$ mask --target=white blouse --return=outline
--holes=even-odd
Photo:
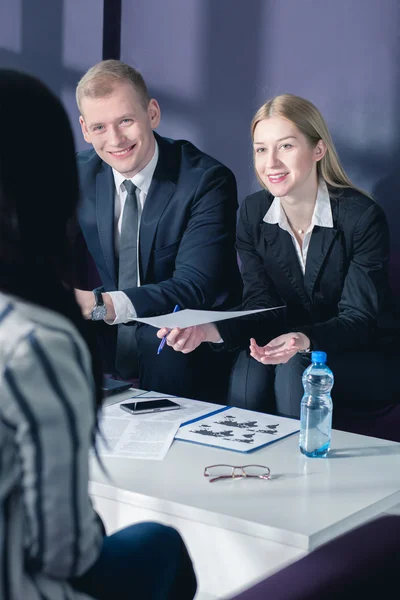
[[[333,221],[329,193],[325,181],[321,179],[319,185],[315,206],[311,222],[309,227],[305,233],[302,246],[301,248],[289,224],[285,213],[281,205],[280,197],[275,197],[269,209],[265,215],[263,221],[270,224],[278,224],[280,228],[288,232],[292,239],[299,261],[303,274],[305,273],[307,255],[313,229],[315,225],[329,228],[333,228]]]

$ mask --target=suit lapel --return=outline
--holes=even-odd
[[[298,257],[290,234],[282,229],[276,224],[262,223],[263,231],[268,247],[276,262],[280,267],[280,284],[286,288],[286,294],[290,295],[297,294],[301,299],[306,308],[311,309],[312,305],[311,301],[315,284],[322,267],[332,245],[338,234],[337,224],[339,216],[339,201],[335,198],[331,198],[331,205],[334,228],[315,226],[313,230],[307,255],[306,267],[304,277],[300,266]],[[285,274],[285,281],[281,276]]]
[[[176,188],[177,173],[177,167],[178,161],[174,159],[172,147],[170,149],[168,142],[156,134],[155,135],[159,149],[159,156],[157,164],[144,206],[141,218],[139,238],[140,254],[140,277],[142,282],[145,281],[148,269],[155,236],[160,219],[172,196]]]
[[[337,230],[334,228],[328,228],[315,226],[313,230],[307,255],[307,259],[304,280],[304,286],[310,298],[313,292],[314,286],[322,266],[330,248],[337,234]]]
[[[288,283],[286,290],[287,294],[291,295],[295,292],[301,299],[304,306],[309,307],[310,302],[305,292],[303,280],[303,275],[292,239],[289,233],[280,228],[278,224],[271,224],[263,223],[263,232],[269,248],[276,262],[280,268],[281,274],[283,273]],[[283,286],[282,278],[280,282]]]
[[[115,263],[114,242],[114,203],[115,187],[114,180],[111,168],[103,163],[101,171],[97,174],[96,181],[96,216],[99,235],[101,245],[105,261],[111,277],[117,287],[117,280]]]

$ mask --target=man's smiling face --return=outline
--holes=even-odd
[[[80,120],[83,136],[86,142],[91,143],[101,159],[127,178],[131,178],[145,167],[152,158],[155,148],[155,140],[153,132],[160,122],[160,109],[156,100],[151,99],[145,109],[140,97],[130,82],[117,82],[113,87],[112,93],[101,98],[84,97],[81,102],[82,112]]]

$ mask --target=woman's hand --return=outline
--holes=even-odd
[[[175,351],[179,351],[186,354],[194,350],[203,342],[216,342],[220,341],[221,337],[216,326],[212,323],[188,327],[183,329],[177,328],[170,330],[167,328],[163,328],[157,331],[157,338],[162,338],[167,335],[166,341],[167,345],[172,347]]]
[[[254,338],[251,338],[250,343],[250,355],[256,360],[264,364],[279,364],[288,362],[297,352],[306,350],[310,345],[310,340],[305,334],[301,333],[291,332],[277,337],[263,347],[258,346]]]

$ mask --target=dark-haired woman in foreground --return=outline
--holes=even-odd
[[[97,413],[101,403],[101,373],[94,346],[74,297],[66,231],[68,220],[74,215],[78,201],[78,183],[72,134],[66,114],[58,100],[36,79],[16,72],[0,70],[0,462],[0,600],[72,600],[92,598],[103,600],[193,598],[196,588],[195,576],[182,539],[174,529],[154,523],[143,523],[129,527],[109,537],[104,536],[102,525],[93,508],[88,493],[88,455],[94,436]]]
[[[382,208],[366,194],[353,185],[342,168],[327,126],[317,108],[307,100],[287,94],[275,97],[257,111],[251,127],[256,175],[264,189],[246,198],[241,207],[237,235],[237,247],[241,262],[241,272],[244,283],[243,310],[285,306],[282,310],[170,332],[166,342],[176,350],[190,352],[203,341],[224,342],[220,349],[240,350],[231,379],[229,404],[298,418],[303,390],[301,376],[310,359],[310,349],[320,349],[328,352],[328,363],[336,376],[332,393],[336,415],[354,410],[363,412],[398,402],[396,371],[398,351],[395,344],[390,344],[382,324],[384,318],[391,322],[388,310],[388,278],[389,236],[387,222]],[[160,330],[157,334],[161,338],[168,331]]]

